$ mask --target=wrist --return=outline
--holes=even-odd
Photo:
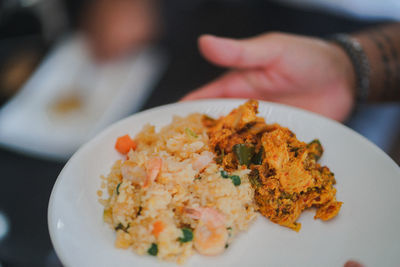
[[[352,38],[356,39],[362,46],[370,63],[370,80],[369,101],[379,102],[382,101],[399,101],[400,99],[400,47],[400,23],[390,25],[386,25],[366,30],[358,33],[352,34]]]
[[[357,84],[356,79],[356,75],[352,62],[350,58],[343,48],[337,44],[333,42],[330,43],[332,51],[334,55],[337,67],[336,67],[340,73],[340,76],[342,80],[342,83],[341,83],[350,94],[355,101],[356,98],[356,94],[357,96],[356,90]]]
[[[349,63],[351,68],[347,70],[347,78],[353,81],[351,85],[350,83],[350,88],[354,99],[358,102],[365,102],[369,96],[370,84],[370,67],[368,59],[364,50],[359,41],[355,38],[345,34],[340,34],[332,36],[332,43],[343,53],[337,55],[342,59],[343,66],[349,67]]]

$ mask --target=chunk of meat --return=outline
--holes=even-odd
[[[314,140],[308,144],[298,140],[293,132],[288,129],[277,124],[266,124],[264,119],[256,116],[258,106],[255,100],[250,100],[227,115],[216,120],[207,120],[208,133],[211,147],[217,155],[217,161],[226,171],[235,171],[239,167],[249,167],[252,171],[249,177],[251,184],[255,190],[255,201],[261,213],[272,221],[297,231],[300,229],[300,224],[296,222],[301,213],[305,209],[313,206],[317,208],[316,218],[324,220],[331,219],[337,215],[342,204],[336,200],[336,190],[333,186],[336,182],[333,174],[328,167],[320,166],[317,162],[322,155],[323,149],[319,141]],[[240,157],[233,150],[238,144],[253,148],[255,153],[262,158],[255,160],[254,155],[248,157],[245,166],[240,161]]]
[[[267,155],[264,162],[268,163],[271,168],[274,168],[279,170],[286,166],[289,160],[289,155],[287,143],[287,133],[282,129],[276,129],[276,130],[264,134],[261,140],[266,156]]]
[[[258,102],[254,100],[249,100],[244,104],[235,109],[228,115],[227,115],[223,121],[223,125],[227,128],[232,128],[236,130],[239,130],[243,128],[248,124],[252,122],[255,122],[257,118],[256,115],[258,111]]]

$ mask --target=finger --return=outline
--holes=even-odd
[[[181,99],[184,101],[187,100],[191,100],[207,98],[220,98],[224,97],[237,98],[249,98],[254,97],[254,90],[250,84],[244,79],[240,72],[236,71],[231,71],[221,77],[210,83],[190,93]]]
[[[226,67],[242,68],[255,67],[266,67],[281,56],[282,46],[277,42],[276,42],[273,36],[268,34],[264,34],[253,38],[238,40],[218,37],[210,35],[204,35],[199,38],[198,43],[200,51],[205,58],[214,64]]]
[[[344,267],[363,267],[363,265],[358,262],[351,260],[349,261],[347,261],[344,265]]]
[[[210,83],[190,93],[181,99],[182,101],[199,99],[210,98],[221,98],[225,97],[230,98],[261,98],[262,96],[248,81],[245,77],[242,72],[238,71],[231,71],[221,77]]]

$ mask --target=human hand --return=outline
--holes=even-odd
[[[95,58],[102,61],[116,58],[121,56],[128,52],[139,48],[157,37],[158,29],[158,15],[156,1],[150,0],[98,0],[92,2],[85,13],[83,20],[83,29]]]
[[[205,98],[218,98],[222,97],[235,98],[251,98],[277,102],[295,106],[316,112],[342,122],[350,113],[354,104],[353,89],[355,85],[355,74],[349,58],[341,48],[332,43],[319,39],[280,33],[269,33],[248,39],[236,40],[206,35],[199,37],[199,48],[204,57],[214,64],[233,69],[221,77],[184,97],[182,100],[191,100]]]

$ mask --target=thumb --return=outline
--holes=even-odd
[[[275,42],[271,34],[264,34],[259,36],[247,39],[240,40],[218,37],[211,35],[202,35],[198,40],[198,44],[200,52],[206,59],[215,64],[220,66],[238,68],[261,67],[265,67],[272,63],[276,59],[278,58],[282,50],[279,44]]]

